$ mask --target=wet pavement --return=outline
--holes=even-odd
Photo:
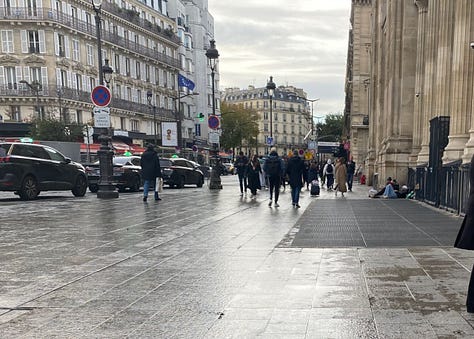
[[[267,190],[260,192],[257,197],[239,196],[236,176],[223,177],[223,190],[211,191],[207,188],[164,189],[161,202],[142,203],[140,193],[125,193],[115,200],[100,200],[90,193],[83,198],[74,198],[70,192],[42,192],[38,201],[22,202],[10,193],[0,192],[0,338],[374,338],[474,338],[474,316],[465,312],[466,290],[474,257],[474,253],[451,248],[462,218],[413,201],[367,198],[368,187],[356,185],[344,198],[325,191],[318,197],[311,197],[304,189],[300,202],[302,209],[292,208],[289,190],[281,194],[278,208],[268,206]]]

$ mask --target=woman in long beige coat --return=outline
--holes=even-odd
[[[345,163],[344,164],[343,158],[339,158],[336,160],[335,173],[335,177],[336,185],[335,194],[337,197],[337,191],[341,192],[342,196],[344,196],[344,193],[347,192],[347,188],[346,184],[347,180],[347,169]]]

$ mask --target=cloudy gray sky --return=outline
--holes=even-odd
[[[220,55],[220,88],[234,87],[245,88],[249,85],[260,87],[265,86],[270,75],[273,75],[276,85],[291,85],[306,90],[309,99],[320,99],[314,106],[314,116],[330,113],[342,113],[344,108],[344,84],[347,54],[347,44],[350,25],[350,0],[276,0],[269,1],[257,0],[209,0],[209,10],[215,21],[215,34],[216,46]]]

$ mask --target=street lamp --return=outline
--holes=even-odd
[[[25,80],[20,80],[20,83],[25,84],[35,93],[36,99],[35,109],[37,113],[39,119],[43,118],[41,116],[39,104],[39,91],[43,90],[42,89],[42,85],[38,80],[34,80],[31,84],[27,81]]]
[[[274,82],[273,83],[273,78],[271,75],[269,80],[266,86],[267,91],[268,91],[270,103],[270,131],[271,145],[273,145],[274,144],[273,139],[273,126],[272,107],[272,100],[276,86]]]
[[[212,93],[212,114],[214,117],[216,112],[215,107],[215,72],[219,55],[218,51],[215,46],[215,40],[211,39],[209,48],[206,52],[206,57],[208,58],[211,71]],[[211,189],[222,189],[220,174],[220,160],[218,154],[218,146],[215,142],[213,146],[214,150],[215,165],[212,168],[209,187]]]
[[[153,113],[153,125],[154,143],[155,147],[157,146],[157,142],[156,123],[156,105],[152,105],[152,98],[153,94],[152,94],[151,90],[148,90],[146,96],[147,94],[147,98],[148,104]]]
[[[311,102],[311,135],[314,135],[314,122],[313,107],[313,103],[320,100],[319,98],[315,99],[305,99],[306,101]]]
[[[98,154],[100,171],[99,188],[97,194],[97,198],[107,199],[118,198],[119,195],[113,182],[113,158],[114,152],[110,149],[109,144],[111,138],[108,134],[108,130],[106,129],[101,131],[99,138],[98,138],[101,144],[100,148],[97,153]],[[100,11],[101,13],[102,0],[91,0],[93,8],[96,14],[95,17],[96,27],[99,75],[99,85],[104,85],[104,76],[108,87],[113,72],[112,68],[108,65],[108,60],[105,60],[105,65],[102,65],[101,24]]]

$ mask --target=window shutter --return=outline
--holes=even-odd
[[[71,73],[72,84],[72,88],[75,89],[77,89],[77,80],[76,78],[77,74],[75,73]]]
[[[46,54],[45,41],[45,32],[44,30],[40,30],[38,31],[39,35],[39,45],[40,53],[44,54],[45,52]]]
[[[67,71],[67,84],[68,88],[72,88],[72,75],[71,71]]]
[[[23,79],[28,82],[30,82],[30,68],[29,66],[25,66],[23,70]]]
[[[71,44],[69,42],[69,38],[68,36],[64,36],[65,46],[65,54],[66,58],[70,59]]]
[[[57,68],[56,69],[56,85],[59,87],[61,87],[61,69]]]
[[[48,85],[48,72],[47,67],[41,67],[41,77],[42,85],[45,87],[49,86]]]
[[[27,31],[25,30],[21,30],[20,34],[21,36],[21,49],[22,53],[28,53],[28,42]],[[4,51],[2,52],[6,52],[8,51]]]
[[[154,66],[150,66],[150,82],[153,84],[155,84],[155,68]]]
[[[82,91],[87,91],[87,82],[88,80],[86,75],[82,75],[82,88],[79,89]]]
[[[5,85],[4,67],[5,66],[0,66],[0,85]]]
[[[56,32],[54,32],[54,38],[55,54],[57,56],[59,56],[59,42],[58,33]]]
[[[22,73],[22,66],[15,66],[16,77],[16,81],[15,88],[17,88],[18,84],[19,86],[21,80],[23,80]]]

